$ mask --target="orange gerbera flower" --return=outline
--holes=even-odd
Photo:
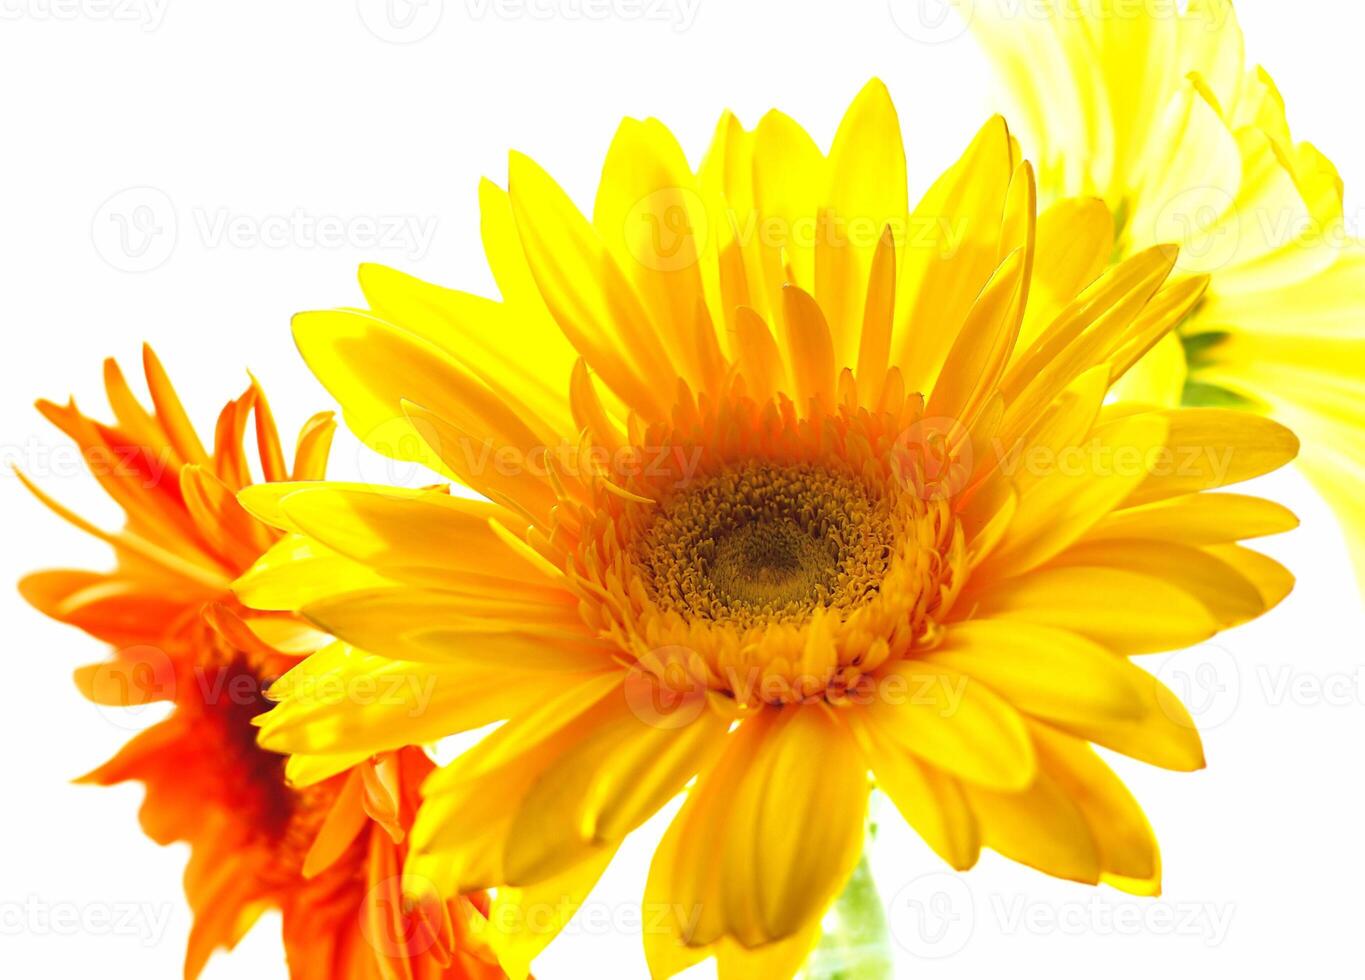
[[[303,656],[333,641],[291,617],[246,611],[232,596],[227,586],[280,536],[239,507],[234,494],[251,483],[254,463],[267,481],[319,479],[323,474],[335,423],[328,412],[312,417],[300,433],[292,471],[287,465],[266,399],[255,381],[219,415],[212,452],[205,450],[157,358],[147,348],[144,363],[153,409],[140,405],[113,359],[105,362],[105,386],[117,422],[105,426],[75,408],[39,401],[38,409],[78,444],[91,471],[128,516],[122,532],[104,532],[67,509],[21,476],[27,486],[55,513],[113,546],[119,562],[112,573],[56,569],[28,576],[21,592],[35,608],[116,647],[114,659],[77,670],[78,687],[96,703],[131,706],[162,700],[175,704],[169,718],[146,729],[83,781],[106,786],[134,779],[147,785],[140,823],[159,844],[186,840],[192,847],[184,885],[195,918],[184,965],[186,978],[196,977],[216,948],[232,948],[266,909],[280,909],[290,972],[294,978],[384,980],[503,976],[476,936],[487,908],[483,895],[424,906],[402,902],[401,873],[419,785],[433,766],[421,749],[410,747],[367,757],[304,790],[294,789],[282,756],[257,746],[255,718],[269,706],[264,689]],[[246,429],[253,421],[257,460],[250,459]]]

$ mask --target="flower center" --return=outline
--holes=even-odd
[[[850,474],[814,466],[753,462],[707,477],[671,496],[648,529],[639,548],[639,564],[655,602],[690,619],[722,621],[744,626],[764,621],[796,622],[807,618],[818,608],[848,610],[874,597],[887,570],[894,541],[888,505]]]
[[[272,852],[272,862],[262,873],[273,882],[288,886],[299,875],[306,855],[339,790],[334,780],[296,790],[286,781],[285,757],[258,745],[255,719],[273,705],[264,692],[285,665],[265,661],[261,656],[235,648],[232,643],[205,625],[200,647],[202,660],[195,666],[192,691],[203,699],[194,705],[212,764],[223,772],[222,801]]]
[[[810,602],[823,604],[835,577],[837,555],[831,543],[818,540],[792,519],[784,519],[774,522],[760,522],[728,530],[717,540],[711,565],[711,582],[718,597],[729,606],[742,604],[754,609],[769,610]]]

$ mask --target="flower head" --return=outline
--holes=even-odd
[[[507,193],[485,183],[483,238],[503,300],[486,300],[373,267],[361,271],[369,309],[301,314],[294,327],[301,351],[364,439],[387,454],[424,463],[483,498],[364,485],[284,484],[250,488],[240,499],[259,519],[290,532],[236,586],[248,606],[289,610],[369,652],[315,654],[286,676],[261,732],[266,746],[312,757],[381,750],[502,721],[507,722],[426,782],[408,870],[442,894],[498,886],[490,919],[504,963],[527,963],[587,893],[625,836],[680,793],[687,796],[652,859],[645,908],[666,911],[644,935],[652,972],[663,977],[714,954],[723,976],[791,975],[861,854],[870,775],[947,863],[968,869],[984,845],[1056,876],[1152,893],[1160,882],[1156,842],[1138,807],[1088,742],[1175,770],[1203,765],[1191,717],[1130,655],[1182,647],[1261,614],[1289,591],[1288,573],[1239,541],[1293,527],[1292,515],[1256,497],[1206,493],[1275,469],[1294,456],[1295,438],[1276,423],[1243,413],[1110,403],[1110,389],[1200,301],[1203,278],[1170,279],[1177,250],[1154,246],[1113,267],[1062,221],[1036,221],[1033,174],[1000,118],[989,121],[960,160],[910,209],[897,115],[875,81],[852,104],[827,155],[790,119],[774,111],[749,132],[727,114],[698,173],[658,121],[625,121],[610,149],[590,222],[535,163],[513,155]],[[426,711],[327,704],[307,694],[324,680],[412,672],[434,683]],[[511,912],[548,906],[562,914],[536,921]]]
[[[1155,404],[1219,405],[1264,412],[1292,427],[1305,443],[1300,465],[1341,518],[1365,584],[1365,512],[1360,505],[1365,453],[1359,406],[1365,401],[1364,345],[1360,330],[1365,292],[1365,251],[1344,219],[1342,182],[1335,167],[1313,144],[1293,138],[1283,99],[1266,69],[1245,63],[1243,35],[1230,0],[1200,0],[1186,4],[1133,5],[1100,0],[1051,0],[1028,11],[998,0],[962,4],[1000,73],[1008,96],[1039,154],[1041,198],[1069,217],[1076,235],[1092,239],[1096,249],[1112,241],[1118,259],[1163,240],[1181,245],[1180,271],[1211,276],[1208,291],[1183,324],[1128,376],[1125,394]],[[1116,216],[1112,222],[1103,206],[1071,200],[1078,195],[1098,196]]]
[[[291,975],[296,978],[501,977],[472,934],[481,920],[482,896],[416,907],[403,898],[401,872],[421,781],[434,767],[419,748],[347,759],[302,789],[287,778],[285,757],[257,745],[255,721],[268,708],[265,687],[330,639],[293,616],[255,613],[236,602],[228,585],[280,536],[239,507],[235,496],[259,471],[267,481],[321,479],[335,425],[326,412],[305,424],[289,469],[264,394],[255,382],[219,415],[212,452],[204,448],[157,358],[147,348],[144,360],[153,409],[141,406],[113,360],[105,363],[105,381],[116,422],[100,424],[69,404],[38,403],[43,414],[76,442],[94,476],[128,516],[124,529],[104,532],[55,501],[21,474],[29,488],[57,514],[112,546],[118,561],[114,571],[53,570],[30,575],[20,587],[34,607],[115,647],[113,659],[82,668],[75,676],[84,695],[99,704],[126,707],[167,700],[174,708],[166,719],[145,729],[83,781],[104,786],[135,779],[147,786],[140,822],[156,842],[187,841],[192,849],[184,885],[195,917],[185,961],[185,977],[196,977],[216,948],[232,948],[266,909],[280,909]],[[248,427],[254,427],[255,454],[246,449]]]

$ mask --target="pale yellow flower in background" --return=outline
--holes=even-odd
[[[1244,39],[1231,3],[1221,0],[1136,4],[1122,0],[955,0],[1001,74],[1002,93],[1039,164],[1040,200],[1098,197],[1116,218],[1111,228],[1100,209],[1077,201],[1077,232],[1091,237],[1094,249],[1113,238],[1115,261],[1158,242],[1174,242],[1182,247],[1178,271],[1211,276],[1206,296],[1174,334],[1128,378],[1123,394],[1154,403],[1239,406],[1266,413],[1290,426],[1304,441],[1299,464],[1340,517],[1365,584],[1365,252],[1344,219],[1341,181],[1333,164],[1311,143],[1294,141],[1280,94],[1266,70],[1246,63]]]
[[[507,189],[482,186],[484,245],[503,298],[496,302],[370,266],[360,276],[368,307],[300,314],[294,333],[307,362],[341,404],[348,425],[379,451],[417,462],[484,498],[356,484],[268,485],[240,498],[257,518],[289,532],[236,586],[249,606],[296,611],[345,643],[295,668],[270,692],[283,702],[263,719],[262,744],[289,753],[296,782],[318,781],[378,751],[506,722],[427,781],[407,871],[446,894],[496,887],[489,922],[505,968],[519,976],[586,896],[626,836],[681,793],[687,797],[655,853],[644,893],[649,968],[661,978],[714,955],[722,977],[789,977],[802,963],[862,853],[870,777],[952,868],[971,868],[984,846],[1061,878],[1154,894],[1161,885],[1156,839],[1136,803],[1089,743],[1177,771],[1202,767],[1201,743],[1187,712],[1129,656],[1184,647],[1271,609],[1293,585],[1282,567],[1239,542],[1295,526],[1287,510],[1251,496],[1206,493],[1274,470],[1294,456],[1297,441],[1282,425],[1245,412],[1107,404],[1112,387],[1201,300],[1203,277],[1171,278],[1176,248],[1142,249],[1106,272],[1112,244],[1077,232],[1075,204],[1037,212],[1034,173],[997,117],[912,209],[897,113],[876,81],[855,99],[826,154],[790,117],[772,111],[751,131],[726,114],[698,172],[659,121],[624,121],[609,151],[590,220],[536,163],[514,154]],[[322,695],[367,681],[393,695],[362,704]]]

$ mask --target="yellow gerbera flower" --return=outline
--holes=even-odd
[[[1055,212],[1035,221],[1034,177],[999,117],[988,122],[959,161],[909,210],[900,128],[885,89],[874,81],[854,100],[826,156],[791,119],[773,111],[750,132],[727,114],[697,174],[660,122],[626,120],[612,143],[590,223],[535,163],[514,154],[507,191],[483,185],[483,241],[504,299],[490,301],[369,266],[360,275],[370,309],[301,314],[294,325],[299,348],[359,433],[388,454],[425,463],[485,499],[353,484],[257,486],[241,498],[260,519],[291,532],[236,587],[249,606],[293,610],[368,652],[315,655],[281,680],[261,734],[267,747],[310,756],[320,774],[375,752],[505,720],[505,724],[426,782],[407,870],[447,894],[497,886],[489,920],[508,971],[522,971],[591,888],[625,836],[688,788],[650,869],[643,929],[651,971],[663,977],[714,954],[723,976],[787,976],[799,966],[862,851],[869,774],[952,867],[970,868],[984,845],[1056,876],[1153,893],[1160,882],[1156,842],[1139,808],[1088,742],[1179,771],[1203,765],[1199,737],[1178,701],[1128,656],[1190,645],[1273,607],[1292,586],[1283,568],[1237,542],[1294,526],[1288,511],[1254,497],[1204,493],[1272,470],[1294,457],[1295,437],[1266,418],[1216,409],[1158,410],[1104,403],[1113,384],[1199,302],[1203,278],[1168,282],[1177,250],[1155,246],[1100,274],[1107,260]],[[378,682],[416,675],[431,684],[431,705],[350,705],[316,694],[369,675]]]
[[[1116,243],[1117,259],[1160,241],[1181,245],[1180,270],[1211,275],[1208,292],[1180,329],[1131,375],[1129,394],[1152,402],[1233,405],[1265,412],[1291,426],[1305,441],[1300,464],[1345,525],[1363,585],[1365,581],[1365,414],[1365,247],[1352,237],[1343,220],[1342,183],[1334,166],[1310,143],[1293,141],[1280,94],[1264,68],[1246,66],[1242,33],[1229,0],[1192,0],[1187,4],[1131,4],[1106,0],[1049,0],[1023,8],[1000,0],[958,0],[1002,74],[1004,85],[1038,151],[1040,195],[1045,203],[1084,194],[1102,198],[1117,217],[1112,227],[1102,208],[1076,203],[1078,234]]]

